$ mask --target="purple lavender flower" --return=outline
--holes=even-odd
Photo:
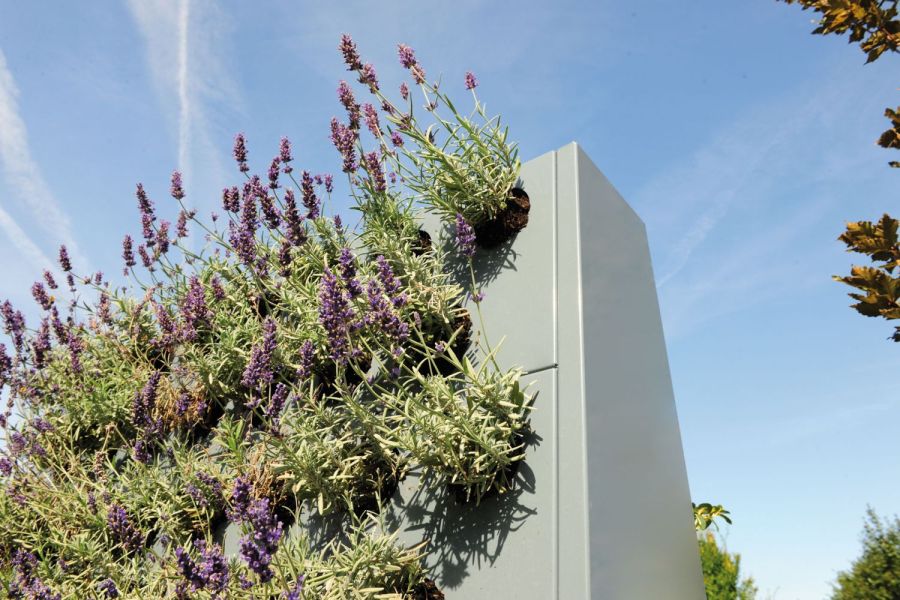
[[[181,312],[184,322],[183,339],[194,339],[198,328],[209,326],[208,325],[212,315],[206,304],[205,293],[205,289],[199,278],[195,275],[190,278],[188,285],[188,291],[182,303]]]
[[[210,283],[211,288],[213,293],[213,296],[216,301],[222,301],[225,297],[225,291],[222,285],[220,277],[216,274],[211,278]]]
[[[408,100],[409,96],[409,90],[407,84],[404,82],[400,84],[400,93],[403,100]]]
[[[8,598],[27,598],[31,600],[60,600],[61,594],[55,594],[36,576],[37,560],[34,554],[17,549],[12,561],[16,577],[9,583]]]
[[[356,132],[350,127],[345,126],[334,117],[331,122],[331,138],[332,142],[343,158],[343,164],[342,168],[345,173],[352,173],[357,169],[358,165],[356,157]]]
[[[152,214],[146,213],[141,214],[142,234],[148,246],[152,247],[156,243],[155,236],[153,229],[153,223],[156,219]]]
[[[347,112],[349,120],[349,129],[358,131],[360,123],[360,105],[356,103],[352,90],[346,81],[340,80],[337,92],[339,100]]]
[[[241,522],[245,517],[251,502],[253,489],[249,479],[244,476],[239,476],[234,481],[230,498],[230,502],[231,508],[228,515],[230,520],[235,523]]]
[[[235,138],[233,150],[233,154],[235,159],[238,164],[240,171],[245,173],[249,171],[249,168],[247,164],[247,153],[245,137],[243,133],[238,133]]]
[[[132,403],[132,422],[139,427],[148,428],[154,428],[155,423],[152,417],[156,404],[158,388],[162,374],[158,371],[154,371],[150,376],[148,380],[140,391],[135,393]]]
[[[272,189],[276,189],[280,186],[278,182],[281,169],[281,160],[280,156],[273,157],[273,159],[268,170],[269,187]]]
[[[402,66],[410,71],[416,83],[421,84],[425,83],[425,73],[423,68],[419,64],[416,59],[412,48],[404,44],[398,44],[398,55]]]
[[[24,453],[28,443],[27,438],[20,432],[14,431],[9,434],[9,450],[12,456],[18,456]]]
[[[43,284],[39,282],[35,282],[31,288],[32,295],[37,303],[45,310],[50,310],[53,301],[48,294]]]
[[[170,193],[172,197],[179,201],[183,199],[185,195],[184,193],[182,181],[182,174],[178,171],[174,171],[171,178],[171,182]]]
[[[117,504],[113,504],[109,509],[107,515],[107,527],[114,542],[118,544],[128,553],[136,552],[144,546],[145,541],[145,537],[132,522],[129,516],[123,507]]]
[[[49,270],[44,270],[43,277],[47,285],[50,289],[54,290],[58,288],[58,286],[52,274]]]
[[[325,174],[323,180],[324,178],[324,182],[326,193],[331,194],[333,190],[333,176],[329,174]]]
[[[302,379],[308,378],[312,373],[315,355],[315,349],[313,343],[309,340],[305,340],[300,349],[300,365],[297,371],[297,376]]]
[[[223,207],[227,212],[236,213],[240,211],[240,194],[237,186],[223,189],[222,199]]]
[[[177,221],[176,228],[177,238],[183,238],[188,236],[187,222],[195,216],[196,211],[192,210],[181,210]]]
[[[5,344],[0,344],[0,387],[1,389],[7,380],[8,380],[9,374],[12,368],[12,360],[8,354]]]
[[[258,219],[254,196],[250,190],[245,188],[240,223],[230,222],[230,243],[243,263],[252,267],[256,261],[256,241],[255,237],[258,226]]]
[[[252,349],[251,356],[242,376],[242,384],[252,390],[261,390],[273,381],[274,375],[272,365],[273,355],[277,347],[277,341],[276,337],[277,327],[276,321],[269,316],[263,324],[264,333],[262,343]]]
[[[362,286],[356,278],[356,262],[353,254],[350,249],[345,247],[341,251],[339,258],[339,269],[344,283],[351,297],[356,297],[362,293]]]
[[[398,44],[398,53],[401,64],[405,68],[410,69],[416,64],[416,60],[413,49],[407,45],[403,44]]]
[[[46,365],[46,358],[51,349],[50,330],[49,319],[43,318],[37,334],[32,342],[32,347],[35,363],[35,367],[39,369]],[[3,378],[2,366],[0,366],[0,386],[2,386]],[[2,355],[0,355],[0,363],[2,363]]]
[[[403,139],[401,135],[398,131],[393,131],[391,134],[391,142],[394,147],[399,147],[403,146]]]
[[[141,183],[138,183],[136,189],[136,195],[138,202],[139,211],[142,215],[146,214],[147,215],[153,216],[153,203],[149,199]]]
[[[221,483],[214,477],[205,473],[201,472],[196,474],[196,484],[192,481],[185,486],[185,491],[199,508],[207,509],[211,506],[215,508],[221,507],[224,502]]]
[[[366,290],[368,305],[368,311],[365,317],[366,323],[377,327],[396,342],[401,343],[409,337],[409,326],[401,320],[393,308],[393,303],[385,294],[384,289],[377,279],[371,279],[368,284]]]
[[[284,210],[283,214],[286,227],[286,236],[287,240],[291,245],[298,246],[302,245],[307,240],[306,231],[303,225],[303,216],[299,213],[294,193],[292,189],[287,189],[283,198]]]
[[[383,255],[379,255],[376,259],[376,263],[378,267],[379,279],[384,291],[391,296],[395,295],[401,288],[401,284],[394,274],[390,264]]]
[[[359,82],[368,86],[371,92],[374,93],[379,90],[379,85],[376,73],[374,67],[371,63],[365,63],[359,71]]]
[[[455,224],[456,231],[455,240],[458,247],[463,255],[470,259],[474,257],[476,249],[475,243],[476,241],[474,231],[461,214],[457,212]]]
[[[382,133],[380,128],[377,110],[371,103],[364,103],[362,107],[367,127],[374,137],[381,137]]]
[[[152,460],[152,455],[150,451],[149,444],[147,440],[143,438],[136,440],[132,448],[132,456],[135,461],[147,465],[151,464]]]
[[[269,499],[263,498],[252,501],[246,512],[246,520],[249,525],[249,533],[240,539],[240,555],[247,563],[250,569],[258,575],[260,582],[265,583],[271,580],[274,575],[270,567],[273,555],[278,550],[278,545],[283,533],[283,525],[269,508]]]
[[[97,509],[96,498],[93,492],[87,492],[87,505],[88,509],[91,513],[95,513]]]
[[[348,67],[348,70],[358,70],[362,68],[362,64],[356,46],[351,37],[347,34],[342,34],[339,48]]]
[[[354,312],[350,305],[348,294],[344,291],[338,279],[330,270],[326,269],[319,287],[319,298],[320,302],[319,315],[319,320],[326,332],[332,359],[339,364],[346,364],[349,353],[349,333],[354,316]]]
[[[293,160],[291,149],[291,143],[287,137],[282,137],[280,142],[279,155],[280,161],[284,164],[283,171],[286,174],[290,174],[293,168],[289,165]]]
[[[154,260],[149,254],[145,245],[143,244],[138,246],[138,253],[141,258],[143,266],[151,271],[155,270],[153,266]]]
[[[370,176],[370,179],[372,186],[376,192],[385,192],[387,188],[384,174],[381,162],[381,158],[377,152],[373,151],[365,155],[365,159],[366,169]]]
[[[100,591],[104,593],[106,598],[114,599],[119,597],[119,592],[113,580],[108,578],[100,583],[98,587]]]
[[[472,72],[466,72],[465,79],[465,85],[467,90],[473,90],[478,86],[477,80],[475,76]]]
[[[483,301],[486,295],[484,291],[480,290],[472,295],[473,301],[477,303],[479,303]]]
[[[306,219],[315,219],[319,217],[320,204],[315,192],[312,179],[308,171],[303,171],[301,179],[302,202],[307,211]]]
[[[125,235],[122,245],[123,249],[122,256],[126,268],[134,267],[136,263],[133,251],[133,242],[130,235]]]
[[[196,548],[200,551],[200,559],[198,574],[199,578],[203,583],[203,588],[212,592],[214,598],[221,598],[220,594],[226,590],[229,579],[229,571],[228,562],[223,553],[221,546],[215,544],[209,549],[202,539],[194,542]]]
[[[103,275],[102,271],[98,271],[94,273],[93,281],[94,285],[99,286],[103,283]]]
[[[283,383],[278,383],[275,388],[274,392],[272,393],[268,407],[266,409],[266,415],[271,419],[277,423],[278,420],[286,404],[288,397],[288,389]]]
[[[73,373],[79,373],[82,371],[82,367],[80,357],[85,347],[84,341],[77,335],[70,331],[69,331],[66,342],[70,356],[70,363]]]
[[[25,325],[25,320],[23,314],[19,311],[14,309],[10,302],[7,299],[0,307],[0,315],[2,315],[4,322],[4,332],[11,336],[15,348],[19,351],[22,349],[24,341]]]
[[[299,600],[303,589],[303,583],[305,579],[305,575],[299,575],[296,579],[294,584],[288,590],[283,593],[283,600]]]
[[[156,251],[160,254],[164,254],[168,252],[170,242],[169,237],[169,232],[170,222],[166,220],[161,220],[156,237]]]
[[[278,263],[281,268],[279,271],[284,277],[289,277],[290,273],[289,267],[293,259],[292,250],[293,246],[289,239],[284,239],[279,247],[278,256]]]
[[[110,300],[109,294],[105,290],[100,292],[97,309],[97,314],[100,321],[108,325],[112,323]]]
[[[11,475],[13,468],[13,463],[11,459],[7,457],[2,457],[0,460],[0,474],[7,477]]]
[[[64,272],[70,272],[72,268],[71,262],[65,245],[61,245],[59,249],[59,254],[58,258],[59,264],[61,268]]]

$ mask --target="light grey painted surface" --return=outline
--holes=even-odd
[[[461,506],[442,491],[429,492],[410,476],[395,497],[393,511],[406,544],[430,539],[429,567],[449,598],[517,598],[525,600],[701,600],[704,595],[681,443],[645,230],[641,221],[580,149],[574,143],[524,164],[521,181],[533,204],[529,226],[509,245],[477,256],[476,272],[487,295],[482,307],[490,342],[506,337],[498,358],[502,367],[521,366],[532,373],[524,378],[538,394],[532,419],[535,437],[513,493],[483,502],[477,509]],[[437,241],[437,228],[425,226]]]

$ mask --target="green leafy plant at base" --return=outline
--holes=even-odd
[[[755,600],[758,590],[752,578],[741,579],[740,568],[740,554],[730,554],[726,548],[720,546],[712,532],[705,532],[699,535],[699,548],[707,600]]]
[[[862,541],[863,551],[847,571],[839,572],[831,600],[887,600],[900,597],[900,521],[896,518],[888,520],[880,519],[874,511],[869,507],[863,530]]]
[[[324,209],[334,190],[332,176],[295,169],[290,142],[284,138],[264,177],[250,174],[245,136],[235,137],[234,156],[243,181],[223,190],[221,218],[201,219],[187,203],[179,172],[172,175],[169,207],[158,207],[141,184],[136,188],[141,233],[123,239],[122,256],[131,286],[114,286],[101,274],[78,274],[62,246],[58,272],[46,271],[31,289],[42,315],[32,326],[8,301],[0,305],[0,317],[9,345],[0,344],[0,385],[10,408],[0,415],[6,442],[0,455],[0,579],[11,598],[241,598],[330,599],[420,598],[430,588],[421,561],[427,547],[403,548],[378,517],[399,482],[413,467],[424,473],[423,486],[449,486],[470,503],[510,490],[516,464],[524,458],[532,398],[520,384],[521,369],[501,368],[485,335],[472,336],[467,294],[480,320],[480,295],[472,266],[474,238],[469,223],[495,215],[519,171],[514,149],[495,121],[477,126],[457,113],[447,96],[425,83],[421,67],[402,46],[401,59],[430,101],[450,109],[455,121],[440,121],[451,141],[439,147],[410,120],[402,120],[393,105],[382,106],[391,125],[382,132],[374,105],[359,106],[345,81],[339,91],[349,122],[332,121],[332,136],[342,160],[359,223],[347,224]],[[418,225],[422,208],[458,221],[456,244],[473,275],[469,290],[451,280],[449,250],[428,244]],[[308,524],[325,516],[336,521],[342,534],[328,537]],[[373,67],[359,64],[361,82],[380,95]],[[224,552],[229,531],[239,536],[237,554]],[[352,40],[345,36],[340,47],[346,58],[356,56]],[[190,229],[203,234],[201,248],[188,242]]]

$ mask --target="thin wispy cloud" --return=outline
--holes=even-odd
[[[802,287],[827,283],[831,273],[810,269],[811,264],[826,269],[821,254],[834,240],[814,238],[821,230],[823,216],[848,199],[838,182],[858,181],[880,165],[864,152],[848,152],[846,139],[859,138],[859,148],[868,147],[859,115],[869,109],[860,107],[860,90],[872,85],[869,73],[847,76],[845,71],[818,88],[818,95],[810,100],[801,88],[746,111],[692,154],[652,179],[631,198],[646,220],[653,248],[658,287],[667,334],[677,336],[712,318],[745,309]],[[785,187],[785,181],[804,191],[791,194]],[[830,143],[836,134],[846,141],[838,147]],[[874,105],[871,114],[881,111]],[[842,222],[834,221],[836,231]]]
[[[65,244],[78,265],[84,266],[88,264],[74,237],[69,217],[62,209],[52,193],[31,153],[26,125],[20,113],[18,101],[20,93],[7,63],[5,55],[0,48],[0,166],[10,189],[14,190],[14,195],[30,214],[34,227],[43,229],[53,244]],[[44,268],[52,266],[31,236],[27,235],[7,210],[3,210],[0,225],[11,241],[31,259],[40,262],[39,266]]]
[[[240,95],[226,68],[228,21],[215,3],[208,0],[130,0],[129,5],[133,17],[145,40],[147,59],[160,100],[175,130],[177,167],[181,171],[188,194],[195,192],[194,197],[199,198],[214,188],[215,182],[225,181],[224,170],[218,157],[223,154],[216,125],[220,113],[232,111],[240,104]]]
[[[0,206],[0,228],[18,251],[31,262],[36,269],[46,268],[53,264],[51,260],[32,240],[7,211]]]

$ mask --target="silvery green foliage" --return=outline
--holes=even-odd
[[[7,301],[0,309],[8,344],[0,345],[0,386],[9,406],[0,419],[6,438],[0,461],[0,581],[12,597],[412,598],[426,579],[420,560],[427,547],[402,548],[378,516],[399,480],[414,467],[425,472],[425,485],[452,486],[471,502],[510,488],[512,467],[523,458],[531,401],[519,384],[520,371],[501,369],[481,339],[470,340],[471,318],[462,300],[480,293],[451,282],[445,255],[419,232],[416,198],[426,210],[478,221],[496,213],[519,167],[499,130],[475,129],[425,77],[417,62],[407,66],[427,96],[450,110],[457,121],[441,123],[453,141],[438,148],[413,125],[401,132],[419,148],[394,155],[395,129],[380,131],[373,106],[357,106],[348,85],[338,88],[350,122],[332,124],[360,221],[348,224],[326,210],[334,190],[333,178],[295,168],[289,140],[283,139],[264,176],[251,175],[247,139],[238,134],[233,151],[242,181],[223,190],[222,215],[203,220],[188,206],[180,174],[173,174],[169,201],[156,203],[141,184],[136,189],[141,231],[124,237],[122,255],[130,285],[116,288],[100,274],[79,273],[62,247],[57,275],[48,271],[31,289],[43,317],[32,325]],[[308,520],[326,516],[340,523],[345,535],[323,540],[306,529]],[[240,534],[237,554],[223,553],[223,534],[228,524]],[[378,93],[373,67],[359,63],[360,80]],[[364,120],[377,149],[367,153],[359,133]],[[389,164],[404,176],[406,186],[387,170]],[[469,187],[452,188],[462,172]],[[341,43],[345,55],[354,48],[348,38]]]

